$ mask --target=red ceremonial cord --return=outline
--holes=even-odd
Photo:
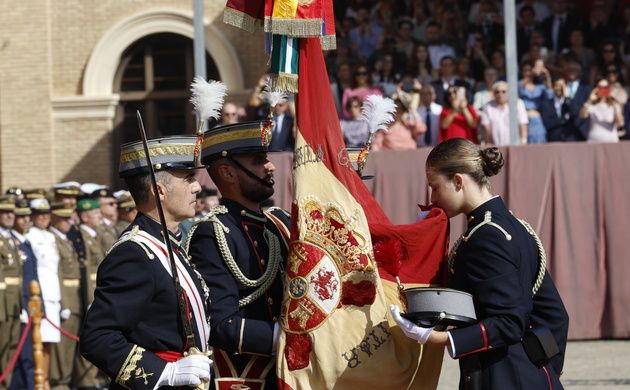
[[[29,316],[28,321],[24,328],[20,337],[19,342],[16,349],[14,354],[8,364],[5,371],[0,377],[0,383],[3,382],[10,372],[12,372],[15,364],[22,350],[32,324],[32,318],[33,317]]]
[[[59,330],[63,335],[73,340],[78,342],[80,340],[79,336],[72,334],[58,326],[51,321],[45,316],[41,319],[48,321],[48,323],[52,325],[55,329]]]

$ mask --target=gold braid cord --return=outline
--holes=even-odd
[[[539,237],[529,223],[524,220],[516,218],[524,226],[527,231],[535,240],[539,254],[539,266],[537,276],[532,290],[532,294],[535,295],[541,286],[546,272],[546,253]],[[505,234],[507,240],[511,240],[511,236],[505,230],[495,223],[491,222],[491,213],[487,211],[483,222],[473,228],[468,235],[462,235],[454,244],[447,258],[448,271],[452,274],[454,273],[454,263],[458,248],[462,242],[466,242],[478,228],[484,225],[490,225],[495,227]]]
[[[537,276],[536,280],[532,289],[532,294],[535,295],[541,286],[545,275],[546,269],[546,253],[544,249],[543,245],[539,237],[529,223],[524,220],[517,218],[519,222],[523,225],[528,232],[534,239],[538,248],[539,256],[539,267]]]
[[[229,248],[226,237],[226,233],[229,234],[230,230],[218,219],[217,215],[227,213],[227,209],[223,206],[217,206],[192,227],[189,233],[185,246],[187,252],[190,244],[191,238],[199,223],[204,222],[212,222],[214,227],[216,240],[219,251],[227,267],[238,282],[244,286],[252,288],[257,287],[255,291],[243,298],[239,299],[239,308],[246,306],[261,297],[269,288],[273,282],[280,268],[281,262],[281,255],[280,242],[277,236],[270,231],[265,226],[263,236],[269,248],[268,264],[266,270],[260,278],[255,280],[250,279],[245,276],[240,269]]]

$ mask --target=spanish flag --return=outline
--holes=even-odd
[[[440,283],[442,262],[447,244],[447,219],[443,212],[433,209],[426,218],[412,225],[393,226],[354,170],[346,152],[330,90],[320,40],[316,38],[300,39],[299,62],[299,92],[296,99],[298,128],[293,163],[294,189],[290,251],[285,272],[285,292],[281,319],[282,329],[277,358],[277,372],[280,389],[348,389],[371,388],[406,389],[436,389],[444,349],[423,346],[404,336],[390,317],[388,309],[390,303],[402,304],[395,276],[407,287]]]

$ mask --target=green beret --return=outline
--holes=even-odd
[[[89,198],[85,198],[78,201],[76,206],[77,212],[82,212],[100,208],[100,204],[94,199]]]

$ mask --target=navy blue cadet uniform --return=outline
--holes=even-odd
[[[23,274],[22,295],[22,307],[28,309],[28,302],[31,296],[29,287],[32,280],[38,281],[37,268],[37,261],[30,243],[24,236],[15,231],[11,231],[19,247],[20,255],[24,260],[22,267]],[[32,337],[30,336],[25,339],[23,348],[17,361],[14,369],[10,389],[34,389],[34,366],[32,344]],[[22,325],[22,332],[25,325]]]
[[[275,360],[272,356],[274,333],[274,326],[280,314],[283,291],[281,273],[284,268],[287,255],[286,235],[289,225],[289,216],[284,210],[274,208],[265,213],[249,210],[235,201],[223,198],[220,206],[214,209],[192,228],[188,250],[191,260],[202,275],[208,286],[211,303],[210,308],[211,326],[210,345],[214,347],[214,371],[223,383],[219,382],[219,388],[228,388],[232,378],[264,379],[265,390],[276,388]],[[247,279],[259,279],[270,265],[269,247],[263,236],[264,229],[268,229],[280,242],[281,262],[270,286],[264,291],[260,291],[260,297],[247,304],[238,303],[256,291],[257,287],[247,287],[241,283],[229,268],[218,246],[212,216],[216,214],[218,219],[230,232],[224,235],[231,254],[241,272]],[[250,370],[249,375],[243,371],[253,358],[257,370]],[[221,371],[226,369],[226,365],[232,365],[237,372],[228,373]],[[267,374],[260,378],[261,369]],[[226,213],[216,213],[221,209]],[[280,228],[275,223],[282,224]],[[284,234],[280,229],[286,229]]]
[[[454,348],[454,358],[460,358],[460,389],[562,389],[558,377],[562,371],[568,331],[568,316],[560,297],[550,276],[545,272],[543,282],[536,295],[532,297],[532,289],[539,270],[539,253],[535,241],[525,228],[509,211],[500,197],[494,197],[470,212],[467,231],[455,254],[451,287],[471,293],[479,323],[449,331]],[[529,361],[520,340],[529,326],[545,326],[551,331],[561,351],[545,367],[539,368]],[[491,223],[484,223],[484,218],[490,218]]]
[[[83,356],[112,378],[109,389],[154,389],[167,362],[154,352],[182,352],[186,348],[173,279],[155,256],[152,260],[140,244],[130,241],[116,243],[99,266],[94,300],[86,316],[80,337],[80,351]],[[140,213],[127,230],[131,230],[136,226],[162,243],[161,224]],[[196,276],[192,266],[183,262],[201,297],[205,296],[201,278]],[[195,321],[191,320],[197,346],[203,345]],[[177,239],[171,236],[173,251],[182,254],[184,250],[177,245]]]

